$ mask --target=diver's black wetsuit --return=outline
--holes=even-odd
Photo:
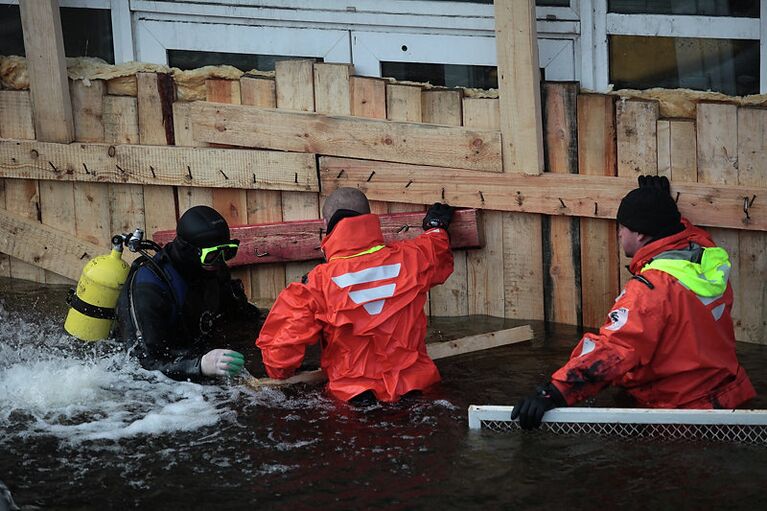
[[[159,370],[169,377],[178,380],[200,381],[206,378],[201,372],[201,357],[210,349],[223,346],[226,342],[225,333],[238,329],[253,340],[258,336],[260,314],[258,309],[248,302],[239,280],[232,280],[228,268],[223,264],[215,271],[207,271],[200,266],[195,248],[177,238],[152,258],[163,272],[142,258],[135,262],[118,301],[116,338],[127,341],[139,340],[136,349],[141,365],[147,370]],[[138,336],[136,325],[141,332]]]

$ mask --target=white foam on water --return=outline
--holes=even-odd
[[[14,437],[26,438],[43,435],[53,435],[71,443],[96,440],[113,440],[144,435],[158,435],[199,429],[233,417],[235,413],[229,406],[233,397],[226,388],[174,381],[155,371],[151,372],[142,369],[136,360],[121,346],[115,342],[82,343],[60,332],[61,325],[36,325],[6,311],[0,303],[0,397],[0,428],[6,432],[0,440],[0,444],[13,441]]]

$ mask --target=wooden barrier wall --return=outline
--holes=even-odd
[[[0,204],[6,211],[107,250],[111,234],[141,227],[150,232],[174,227],[178,216],[196,203],[216,207],[232,225],[318,218],[323,197],[337,186],[358,186],[370,196],[374,212],[423,211],[426,204],[436,201],[483,208],[484,249],[456,252],[454,276],[431,293],[428,309],[434,316],[491,315],[598,327],[628,276],[618,242],[614,213],[620,198],[639,174],[661,174],[670,177],[683,211],[699,223],[739,229],[711,228],[715,237],[732,255],[737,339],[767,343],[767,238],[763,195],[745,202],[741,216],[731,205],[752,190],[767,190],[767,111],[723,103],[700,103],[696,119],[659,119],[658,103],[579,93],[576,83],[543,83],[544,176],[512,177],[500,170],[499,99],[465,96],[461,89],[440,90],[355,76],[349,65],[295,60],[278,62],[274,78],[244,76],[239,80],[207,80],[207,103],[175,102],[173,82],[168,74],[138,73],[136,97],[107,95],[104,81],[69,82],[76,143],[69,146],[44,145],[35,127],[29,91],[0,91],[0,138],[0,164]],[[71,254],[46,245],[46,255],[20,259],[0,254],[0,275],[48,283],[72,282],[92,253]],[[238,271],[255,303],[268,306],[285,285],[300,278],[313,263],[264,264]],[[261,109],[246,109],[230,105],[252,105]],[[541,183],[544,189],[527,186],[528,182]],[[47,260],[58,250],[59,261]],[[27,147],[21,140],[38,140]]]

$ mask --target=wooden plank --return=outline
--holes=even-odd
[[[738,109],[735,105],[720,103],[698,103],[696,125],[697,131],[698,181],[704,183],[713,183],[725,186],[731,190],[738,180]],[[736,298],[738,292],[735,288],[740,281],[740,268],[739,237],[736,231],[721,229],[709,229],[710,233],[717,244],[727,250],[732,264],[730,280],[736,293],[732,311],[734,325],[741,325],[741,308],[743,304]],[[741,198],[740,214],[743,218],[743,199]],[[737,326],[736,335],[743,333]],[[707,210],[708,215],[717,213]],[[696,220],[689,219],[694,223],[699,224]],[[749,196],[746,192],[742,197]],[[683,210],[683,215],[687,216]]]
[[[204,147],[206,144],[195,141],[192,135],[191,114],[191,104],[177,101],[173,105],[174,138],[176,146],[191,147]],[[179,205],[179,214],[183,214],[186,210],[196,205],[207,205],[212,207],[213,203],[213,196],[212,189],[194,186],[179,186],[177,189],[177,194]]]
[[[74,198],[73,207],[75,231],[77,237],[96,245],[104,247],[104,251],[108,251],[111,246],[111,222],[110,201],[105,199],[110,196],[109,184],[105,183],[79,182],[74,184]],[[105,142],[105,130],[103,122],[103,107],[105,86],[103,81],[95,80],[87,84],[79,80],[71,84],[73,116],[77,142]],[[66,231],[72,224],[59,221],[51,222],[43,216],[43,222],[59,230]],[[69,208],[62,207],[61,203],[53,203],[54,216],[59,216]],[[41,201],[43,213],[46,211],[49,198]]]
[[[500,147],[500,133],[496,131],[474,130],[458,127],[435,126],[370,119],[258,108],[246,106],[195,103],[192,114],[194,139],[211,143],[299,152],[312,152],[331,155],[457,168],[501,172]]]
[[[386,108],[386,92],[385,81],[379,78],[375,78],[352,76],[350,79],[350,89],[351,115],[361,117],[383,119],[387,119]],[[370,201],[370,205],[371,213],[378,214],[386,214],[389,210],[388,203],[380,201]]]
[[[503,169],[507,172],[524,172],[536,175],[542,172],[544,159],[542,133],[542,122],[540,92],[540,76],[536,27],[535,5],[533,0],[522,0],[511,2],[496,0],[494,4],[495,12],[495,32],[497,56],[501,127],[503,142]],[[532,231],[537,229],[531,225]]]
[[[387,119],[395,121],[412,122],[421,122],[422,118],[422,88],[418,86],[395,84],[388,83],[386,86]],[[425,211],[424,205],[403,203],[398,202],[394,203],[389,202],[388,205],[388,212],[392,213],[416,211]]]
[[[35,132],[30,95],[29,91],[0,91],[0,136],[24,139],[35,139]],[[37,220],[39,213],[39,191],[37,182],[32,180],[18,179],[7,179],[5,183],[5,201],[1,205],[9,211],[20,214],[26,218]],[[45,274],[43,270],[18,259],[11,257],[8,261],[10,277],[39,282],[45,282]]]
[[[616,108],[617,152],[617,172],[619,176],[632,178],[636,178],[641,175],[657,175],[658,171],[657,148],[657,122],[659,110],[657,101],[631,100],[618,100]]]
[[[579,219],[558,216],[543,218],[544,287],[545,321],[577,325],[582,324]],[[544,129],[546,168],[553,174],[578,174],[577,102],[578,84],[573,82],[567,83],[543,83]]]
[[[10,256],[4,253],[0,253],[0,277],[11,277]],[[6,208],[5,185],[5,180],[0,179],[0,210],[4,209]]]
[[[274,78],[247,76],[240,77],[241,101],[242,105],[248,105],[257,106],[265,108],[276,108],[276,87]]]
[[[350,90],[350,78],[353,68],[350,64],[326,63],[314,63],[314,79],[315,111],[335,115],[351,115]]]
[[[285,265],[272,263],[255,266],[251,267],[251,286],[250,301],[261,307],[270,307],[285,284]],[[282,222],[282,196],[280,192],[267,190],[248,190],[247,195],[247,219],[249,224]],[[241,77],[242,104],[257,106],[265,108],[276,108],[276,91],[275,80],[246,77]]]
[[[396,84],[388,83],[386,87],[387,117],[389,120],[407,122],[422,122],[422,88],[419,86]]]
[[[435,316],[464,316],[469,314],[468,297],[468,278],[467,257],[465,253],[453,253],[454,263],[453,273],[442,285],[432,288],[429,295],[430,315]],[[457,126],[462,125],[462,92],[454,90],[429,90],[422,93],[423,115],[422,121],[426,123]]]
[[[740,277],[736,284],[736,301],[740,303],[740,317],[736,325],[736,335],[739,340],[767,344],[767,234],[760,232],[739,232]],[[738,111],[738,181],[740,185],[748,185],[767,186],[767,110],[741,107]],[[755,200],[765,199],[761,197]]]
[[[584,327],[597,328],[603,323],[606,315],[619,291],[619,248],[616,233],[616,222],[609,220],[582,218],[580,223],[582,305],[582,323]],[[616,172],[615,103],[613,97],[602,95],[582,94],[577,97],[577,115],[579,172],[583,175],[613,176]],[[596,213],[606,207],[605,201],[597,199],[592,202],[591,206]],[[628,190],[621,192],[615,191],[614,198],[619,201]],[[634,181],[630,178],[631,188],[635,187]]]
[[[507,173],[519,173],[540,174],[543,169],[542,112],[540,94],[540,77],[534,0],[505,2],[499,0],[494,2],[503,162],[503,170]],[[504,252],[505,308],[507,317],[544,320],[542,247],[542,234],[541,217],[533,215],[517,215],[504,219]]]
[[[230,229],[232,237],[240,240],[240,248],[236,257],[228,262],[230,266],[315,260],[323,257],[319,249],[320,232],[324,225],[322,220],[316,219],[251,225],[235,226]],[[479,228],[479,214],[477,209],[457,210],[449,229],[451,246],[454,249],[482,247],[483,241]],[[384,240],[387,244],[412,239],[423,233],[421,226],[422,216],[419,212],[379,215]],[[153,240],[164,245],[175,237],[175,229],[153,232]],[[273,217],[271,213],[262,209],[274,204],[265,203],[256,213],[262,217]]]
[[[72,280],[78,280],[84,264],[93,257],[103,252],[103,247],[78,239],[69,232],[54,229],[38,222],[10,212],[0,210],[0,251],[31,264],[37,269],[44,269],[55,272]]]
[[[20,6],[26,53],[36,137],[42,141],[67,143],[73,141],[77,127],[84,137],[91,136],[89,120],[83,116],[79,126],[74,126],[71,100],[79,104],[80,97],[70,98],[70,85],[68,81],[58,1],[45,0],[38,2],[23,2]],[[38,186],[38,219],[49,226],[71,228],[74,211],[74,193],[72,183],[47,183],[43,186]],[[46,272],[44,281],[58,284],[71,282],[54,273]],[[100,105],[95,109],[93,117],[100,115]]]
[[[275,63],[275,84],[277,108],[296,111],[311,112],[315,111],[314,94],[314,60],[289,60],[287,61],[279,61]]]
[[[438,343],[428,343],[426,347],[430,358],[437,360],[474,352],[518,343],[534,339],[534,332],[528,324],[519,327],[483,334],[475,335]],[[281,386],[301,383],[308,384],[319,384],[327,379],[322,369],[318,370],[301,372],[289,378],[282,380],[249,377],[244,383],[253,388],[259,388],[265,386]]]
[[[657,124],[659,106],[656,101],[632,100],[618,100],[616,110],[617,148],[617,175],[623,177],[636,178],[641,175],[658,175]],[[620,250],[619,259],[619,275],[621,288],[632,276],[627,268],[631,259],[627,257]]]
[[[504,297],[503,260],[504,251],[503,242],[503,217],[510,214],[497,211],[483,210],[482,228],[485,248],[467,251],[467,275],[468,301],[468,315],[486,315],[504,317]],[[488,98],[463,98],[463,123],[468,127],[495,129],[500,126],[500,115],[498,99]]]
[[[671,173],[668,177],[674,181],[679,182],[695,182],[697,179],[697,163],[696,130],[695,122],[692,120],[678,119],[669,121],[670,133],[669,137]]]
[[[697,141],[698,181],[704,183],[714,183],[730,185],[734,185],[738,183],[737,143],[738,139],[737,122],[737,107],[733,104],[700,102],[697,107]]]
[[[218,211],[226,220],[230,226],[247,224],[247,191],[240,189],[219,189],[212,189],[212,207]],[[206,84],[207,101],[228,104],[241,104],[241,90],[239,80],[207,79]],[[240,269],[232,272],[233,278],[241,280],[247,295],[251,294],[251,272],[247,269]]]
[[[671,180],[671,147],[670,134],[671,130],[670,125],[670,121],[666,119],[659,119],[657,122],[657,126],[656,130],[657,134],[657,157],[658,175],[666,177]]]
[[[200,187],[246,189],[281,189],[295,191],[318,191],[315,157],[311,154],[253,150],[235,150],[220,148],[196,148],[136,145],[119,145],[88,143],[60,144],[29,141],[0,139],[0,177],[27,178],[58,181],[146,184],[157,184],[169,186],[182,185]]]
[[[61,25],[58,0],[40,0],[35,2],[20,2],[20,10],[32,102],[34,106],[34,126],[39,140],[67,143],[74,140],[74,128]]]
[[[275,69],[276,104],[278,109],[309,112],[313,112],[315,108],[314,77],[314,62],[310,60],[277,61]],[[292,192],[282,192],[282,220],[316,219],[319,215],[319,200],[316,194],[312,194]],[[285,266],[286,278],[286,283],[300,281],[302,276],[310,270],[314,265],[310,263],[290,263]]]
[[[175,144],[172,115],[172,105],[175,98],[175,91],[172,78],[168,74],[148,73],[136,73],[139,134],[141,144],[162,146]],[[144,185],[145,220],[148,232],[153,232],[160,229],[174,227],[177,219],[177,200],[173,188],[168,186]]]
[[[566,215],[592,218],[615,219],[618,206],[623,196],[636,187],[635,179],[603,176],[542,174],[537,176],[506,174],[501,177],[496,174],[443,168],[320,156],[320,179],[323,192],[329,193],[341,186],[359,187],[370,199],[416,203],[446,202],[456,206],[553,215]],[[671,188],[675,196],[679,193],[678,204],[682,213],[696,225],[715,226],[746,230],[767,230],[767,201],[761,205],[757,199],[752,206],[750,223],[743,223],[743,196],[767,194],[767,188],[723,185],[674,183]]]
[[[422,122],[447,126],[460,126],[463,120],[462,113],[462,101],[463,97],[462,90],[443,90],[431,89],[422,91]]]
[[[465,337],[451,341],[427,344],[427,350],[429,355],[433,360],[437,360],[474,352],[531,340],[534,338],[534,333],[530,325],[521,326],[499,331]]]

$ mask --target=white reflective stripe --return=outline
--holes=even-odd
[[[363,306],[370,315],[375,315],[379,314],[382,310],[385,302],[383,299],[378,301],[370,302],[364,304]]]
[[[591,352],[595,349],[595,342],[590,339],[584,337],[583,342],[582,350],[579,356],[582,356],[587,354]]]
[[[342,288],[348,287],[352,285],[373,282],[396,277],[400,274],[401,263],[395,263],[397,264],[378,266],[355,272],[347,273],[336,277],[332,277],[333,282]]]
[[[725,309],[725,304],[723,303],[716,307],[712,310],[712,314],[715,320],[718,321],[722,316]]]
[[[357,304],[389,297],[393,296],[395,289],[395,284],[388,284],[367,289],[349,292],[349,298]]]
[[[697,295],[696,295],[701,302],[706,306],[720,299],[724,295],[719,295],[715,297],[704,297]]]

